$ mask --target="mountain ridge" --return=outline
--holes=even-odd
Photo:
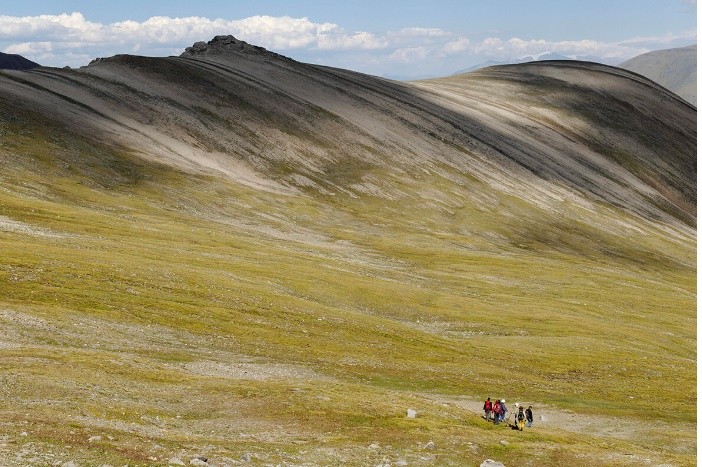
[[[254,105],[262,109],[268,107],[267,111],[270,115],[275,116],[278,122],[285,120],[290,124],[295,121],[299,123],[296,131],[303,133],[303,138],[318,138],[309,129],[314,123],[300,119],[299,115],[307,115],[311,112],[325,112],[329,118],[325,123],[334,126],[339,133],[343,135],[342,122],[354,122],[355,134],[364,134],[365,145],[379,144],[387,147],[389,140],[386,135],[377,132],[376,128],[367,126],[368,116],[358,111],[359,107],[370,103],[377,114],[380,110],[380,115],[389,113],[377,105],[387,102],[394,96],[399,96],[404,100],[399,106],[395,106],[397,116],[404,118],[399,130],[407,132],[417,125],[411,121],[438,121],[447,116],[438,129],[447,134],[453,133],[457,135],[464,131],[460,126],[466,123],[465,115],[452,115],[440,109],[425,117],[410,116],[406,118],[401,115],[408,116],[407,112],[417,111],[421,108],[431,106],[425,97],[418,94],[418,89],[426,88],[428,81],[413,87],[389,81],[374,79],[358,74],[307,65],[303,65],[290,61],[282,61],[277,54],[269,55],[261,55],[265,49],[249,47],[241,55],[242,49],[237,49],[237,52],[228,51],[204,52],[219,54],[210,56],[210,60],[198,61],[203,59],[185,59],[188,67],[190,76],[196,76],[200,70],[205,70],[213,76],[224,79],[234,79],[248,86],[248,91],[254,100]],[[39,72],[39,76],[48,79],[47,86],[53,86],[56,80],[63,81],[62,87],[70,80],[81,79],[91,80],[96,83],[101,79],[106,80],[111,72],[107,69],[125,66],[129,69],[140,72],[138,76],[144,79],[148,76],[154,76],[154,68],[175,69],[180,66],[175,63],[184,58],[156,59],[143,59],[127,56],[119,56],[114,58],[96,62],[77,73],[69,70],[65,71],[58,70]],[[233,54],[248,58],[251,65],[262,66],[268,66],[269,71],[278,73],[296,84],[292,86],[286,82],[272,83],[265,84],[268,78],[253,78],[240,70],[245,61],[236,65],[241,68],[235,72],[227,61]],[[88,105],[96,115],[103,119],[103,125],[115,125],[119,119],[136,117],[134,128],[143,126],[144,122],[137,121],[142,118],[135,115],[133,110],[128,110],[126,115],[119,115],[115,118],[110,117],[108,109],[97,110],[104,104],[97,100],[97,106]],[[356,94],[350,93],[345,96],[336,87],[320,88],[326,90],[322,93],[300,80],[310,71],[316,74],[317,78],[309,78],[320,85],[328,84],[335,80],[349,85]],[[281,112],[274,106],[266,102],[264,96],[281,101],[288,95],[298,102],[300,113],[294,114],[287,112]],[[563,70],[578,69],[584,72],[587,68],[590,73],[603,73],[602,69],[609,73],[616,73],[611,69],[591,65],[559,64],[555,62],[549,66],[559,68]],[[221,143],[215,142],[203,129],[200,133],[200,144],[210,141],[205,144],[214,153],[226,152],[227,148]],[[173,128],[164,128],[164,134],[158,136],[169,140],[171,145],[178,146],[177,135]],[[329,115],[338,108],[337,100],[342,102],[345,98],[351,105],[350,110],[343,108],[344,114]],[[253,170],[257,170],[256,165],[265,162],[259,156],[248,156],[248,162]],[[542,80],[551,80],[560,86],[559,78],[553,78],[553,72],[549,76],[539,76],[532,74],[535,81]],[[69,91],[77,94],[74,100],[80,108],[85,108],[87,104],[80,104],[81,97],[77,97],[85,91],[76,88]],[[424,157],[430,153],[429,149],[433,143],[429,143],[426,136],[422,136],[425,146]],[[509,152],[508,148],[491,149],[496,157]],[[494,72],[497,77],[506,77],[508,68],[503,68]],[[318,141],[314,144],[307,145],[307,150],[312,147],[328,144],[335,144],[328,141]],[[534,165],[537,161],[532,158],[531,162],[527,162],[528,170],[532,171],[539,170]],[[459,137],[480,141],[479,135],[474,133]],[[350,140],[336,143],[344,147],[352,147],[356,144]],[[680,198],[691,200],[693,192],[688,188],[688,194],[675,195]],[[548,68],[525,65],[524,70],[546,70]],[[229,42],[228,45],[240,48],[246,43]],[[141,102],[137,100],[130,104],[132,109],[138,107]],[[196,118],[192,123],[191,130],[200,125]],[[270,137],[274,139],[286,138],[285,135],[278,134]],[[237,95],[227,94],[241,101],[242,95]],[[304,164],[314,164],[313,160],[297,162]],[[402,146],[402,141],[393,141],[394,146]],[[368,96],[359,95],[365,90],[370,90]],[[466,142],[457,140],[452,143],[461,145]],[[260,122],[254,122],[253,127],[260,128]],[[363,158],[362,150],[354,156]],[[429,140],[437,140],[435,136],[429,135]],[[95,100],[95,96],[85,96],[85,98]],[[177,105],[192,105],[184,101]],[[143,129],[137,131],[144,135],[147,131]],[[490,143],[482,149],[489,151]],[[324,150],[320,149],[319,155],[323,157]],[[214,106],[210,106],[209,112],[214,112]],[[502,144],[497,137],[495,144]],[[229,123],[220,120],[220,125]],[[254,120],[260,120],[259,116],[254,116]],[[198,96],[192,95],[194,102]],[[250,115],[243,111],[240,115]],[[674,179],[669,179],[669,183],[674,183]],[[60,88],[53,92],[61,93]],[[679,143],[670,141],[673,146]],[[200,86],[201,92],[205,93],[204,89]],[[624,106],[631,105],[623,101]],[[303,144],[299,138],[297,144]],[[230,148],[233,142],[227,142]],[[450,147],[443,150],[450,152]],[[213,80],[208,81],[216,86]],[[159,117],[156,111],[154,118]],[[178,100],[170,99],[171,103]],[[442,117],[442,111],[447,115]],[[184,53],[190,55],[192,51]],[[227,90],[220,90],[226,94]],[[28,79],[19,77],[15,79]],[[144,109],[147,113],[152,111]],[[99,86],[108,81],[103,81]],[[157,104],[162,106],[162,101]],[[213,154],[214,158],[220,157]],[[449,157],[455,158],[455,154]],[[568,176],[565,172],[562,176]],[[609,143],[615,142],[610,139]],[[690,171],[688,166],[685,170]],[[687,210],[688,214],[693,211]],[[305,176],[311,175],[302,173]],[[458,122],[463,119],[463,123]]]
[[[535,57],[531,56],[502,60],[489,60],[455,72],[453,74],[455,75],[474,71],[491,66],[500,65],[511,65],[536,61],[561,60],[590,62],[599,63],[612,66],[618,66],[619,62],[618,60],[604,59],[600,57],[590,55],[576,56],[572,57],[553,52],[546,52]]]

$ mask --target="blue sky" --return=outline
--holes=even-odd
[[[696,43],[697,19],[696,0],[544,0],[540,1],[494,0],[375,1],[269,0],[247,1],[219,0],[155,0],[149,1],[23,0],[0,3],[0,51],[21,54],[44,65],[57,66],[81,66],[96,58],[122,53],[156,56],[176,55],[195,41],[211,39],[215,34],[229,34],[302,61],[346,68],[378,75],[404,78],[445,75],[488,60],[503,60],[554,52],[573,57],[596,56],[609,63],[617,63],[644,52]]]

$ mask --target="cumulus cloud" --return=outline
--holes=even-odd
[[[390,54],[390,58],[395,61],[409,63],[424,60],[429,53],[429,49],[422,47],[409,47],[407,48],[401,48],[396,50]]]
[[[347,34],[340,30],[329,30],[331,31],[321,33],[316,39],[316,44],[318,48],[325,50],[343,50],[354,49],[369,50],[386,48],[388,44],[387,40],[370,33],[364,32],[358,32],[351,34]]]
[[[468,38],[460,37],[445,43],[441,48],[441,53],[444,55],[452,55],[456,54],[463,53],[470,50],[472,43]]]
[[[11,54],[29,55],[33,56],[38,54],[42,54],[53,51],[53,44],[50,42],[24,42],[22,43],[14,44],[6,48],[4,52]]]

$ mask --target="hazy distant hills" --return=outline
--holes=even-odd
[[[27,70],[35,68],[41,66],[41,65],[25,58],[20,55],[14,54],[8,54],[0,52],[0,69],[21,70]]]
[[[658,83],[676,93],[692,104],[696,105],[697,93],[697,57],[696,44],[685,47],[661,50],[646,53],[635,57],[618,66],[640,74]]]
[[[493,67],[439,79],[401,83],[342,69],[301,63],[225,35],[189,47],[181,56],[158,58],[124,55],[95,60],[87,67],[0,71],[0,358],[3,370],[0,414],[3,424],[0,465],[204,464],[229,465],[240,463],[306,465],[479,465],[488,458],[510,465],[693,465],[696,459],[696,414],[686,396],[696,391],[696,110],[675,93],[629,70],[582,61],[543,61]],[[535,427],[524,433],[480,420],[482,402],[488,395],[535,406]]]

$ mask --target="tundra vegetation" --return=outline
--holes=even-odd
[[[243,463],[306,465],[477,465],[488,457],[510,465],[694,465],[696,458],[696,161],[696,110],[669,92],[623,70],[589,64],[542,63],[499,67],[439,80],[402,84],[345,71],[297,63],[230,38],[218,38],[171,58],[113,57],[77,70],[40,69],[0,73],[0,461],[4,465],[156,465],[203,456],[213,465]],[[487,396],[534,405],[535,426],[519,433],[481,420],[482,401]]]

